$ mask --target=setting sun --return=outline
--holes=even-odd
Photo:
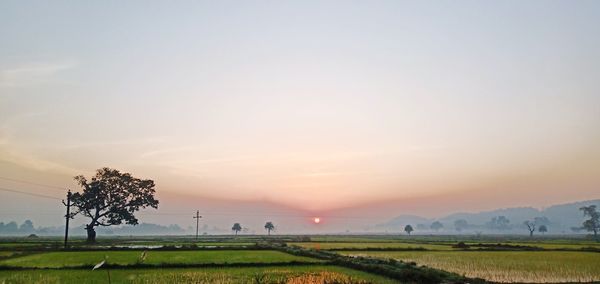
[[[317,224],[321,223],[320,222],[320,218],[319,217],[315,217],[314,219],[314,223]]]

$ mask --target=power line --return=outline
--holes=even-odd
[[[44,187],[63,191],[67,189],[65,188],[59,187],[57,186],[49,185],[38,183],[22,180],[10,178],[2,177],[0,175],[0,180],[4,180],[14,182],[20,183],[27,184]]]
[[[52,199],[57,200],[61,200],[60,198],[39,194],[27,192],[25,192],[17,190],[5,188],[0,187],[0,190],[3,191],[11,192],[16,193],[33,196],[44,198]]]

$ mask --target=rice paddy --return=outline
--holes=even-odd
[[[456,273],[470,277],[475,277],[497,282],[529,282],[533,283],[582,282],[600,281],[600,253],[586,252],[552,251],[462,251],[451,252],[435,251],[430,252],[412,251],[395,251],[391,252],[373,251],[366,252],[347,251],[339,253],[347,255],[401,260],[405,262],[414,262],[418,264]]]
[[[208,240],[187,239],[178,237],[157,237],[101,239],[97,245],[90,245],[76,239],[72,243],[72,250],[62,250],[60,239],[29,240],[19,239],[0,239],[0,283],[105,283],[110,272],[112,283],[398,283],[378,265],[387,265],[401,271],[407,265],[386,261],[391,259],[400,260],[405,263],[415,263],[416,267],[427,267],[452,273],[458,277],[480,278],[488,281],[508,283],[547,283],[600,281],[600,253],[593,251],[600,243],[584,239],[548,238],[527,239],[522,237],[496,236],[481,239],[465,238],[466,248],[456,246],[460,239],[455,236],[327,236],[280,236],[269,238],[249,236],[245,237],[212,237]],[[367,264],[368,269],[361,271],[353,264],[349,266],[334,260],[337,256],[360,256],[375,260],[386,260]],[[305,254],[278,248],[285,243],[290,249],[311,252],[323,251],[327,258],[312,254]],[[94,272],[90,268],[106,259],[104,266]],[[349,258],[353,261],[361,258]]]
[[[452,246],[448,245],[443,245],[420,243],[389,242],[291,242],[287,244],[313,249],[333,250],[354,249],[416,249],[439,250],[453,250]]]
[[[319,263],[319,260],[303,257],[291,255],[276,251],[254,250],[222,250],[208,251],[148,251],[143,263],[150,265],[179,264],[187,265],[192,264],[233,264],[256,263],[271,263],[302,262]],[[53,252],[33,254],[25,256],[7,259],[0,262],[0,266],[27,268],[55,268],[92,266],[107,258],[107,263],[119,265],[132,265],[140,262],[140,251],[81,251],[77,252]]]
[[[249,283],[284,283],[295,284],[306,283],[310,284],[315,283],[397,283],[389,279],[375,275],[341,267],[312,265],[313,266],[281,267],[275,266],[271,267],[229,268],[176,269],[123,269],[107,271],[103,270],[32,270],[10,271],[0,271],[0,283],[40,283],[49,284],[60,283],[64,284],[93,283],[107,283],[108,273],[110,273],[112,283],[154,284],[163,283],[214,283],[218,284]]]

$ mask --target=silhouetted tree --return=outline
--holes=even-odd
[[[233,231],[235,231],[235,235],[237,235],[239,231],[243,230],[242,229],[241,225],[239,224],[241,223],[235,223],[232,228]]]
[[[268,223],[267,221],[264,227],[268,232],[268,235],[270,235],[270,232],[275,229],[275,227],[272,222],[269,221]]]
[[[536,223],[533,221],[526,220],[528,221],[524,221],[523,223],[527,228],[529,232],[531,238],[533,235],[533,233],[536,229]]]
[[[463,219],[459,219],[454,222],[454,226],[456,230],[457,231],[462,232],[460,231],[464,230],[468,228],[468,223],[467,221]]]
[[[406,225],[404,229],[405,232],[409,235],[411,235],[411,232],[414,231],[413,227],[410,225]]]
[[[583,228],[590,232],[594,232],[594,238],[597,238],[598,231],[600,230],[600,214],[596,209],[596,205],[592,205],[588,206],[584,206],[579,209],[584,212],[584,217],[590,217],[590,219],[584,221],[583,226]]]
[[[539,232],[544,234],[544,232],[545,234],[548,230],[546,225],[540,225],[538,229]]]
[[[442,227],[443,229],[443,224],[441,222],[437,221],[436,221],[431,224],[430,228],[436,231],[436,232],[440,230]]]
[[[77,210],[70,215],[72,217],[80,213],[92,220],[86,225],[87,237],[87,242],[95,242],[96,236],[95,227],[102,226],[120,225],[124,222],[131,225],[138,225],[138,220],[134,215],[135,212],[147,207],[158,208],[158,200],[154,199],[155,189],[154,181],[150,180],[144,180],[132,177],[130,173],[122,173],[118,170],[107,168],[102,168],[97,171],[95,176],[88,180],[82,175],[74,177],[75,179],[83,189],[82,193],[77,192],[72,195],[72,204]]]

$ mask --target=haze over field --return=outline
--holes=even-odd
[[[192,224],[191,216],[198,208],[207,224],[262,223],[267,220],[318,232],[383,221],[402,214],[415,214],[434,219],[453,212],[470,212],[520,206],[542,207],[600,197],[600,1],[526,1],[476,2],[382,1],[298,1],[161,3],[157,2],[43,2],[32,5],[22,1],[2,1],[0,7],[0,178],[0,187],[64,199],[64,191],[9,180],[13,179],[78,190],[72,178],[80,174],[91,176],[97,168],[109,166],[156,182],[160,210],[140,214],[142,222]],[[61,225],[65,211],[59,201],[0,190],[0,217],[12,220],[32,219],[36,224]],[[322,217],[318,226],[310,221],[317,216]]]

